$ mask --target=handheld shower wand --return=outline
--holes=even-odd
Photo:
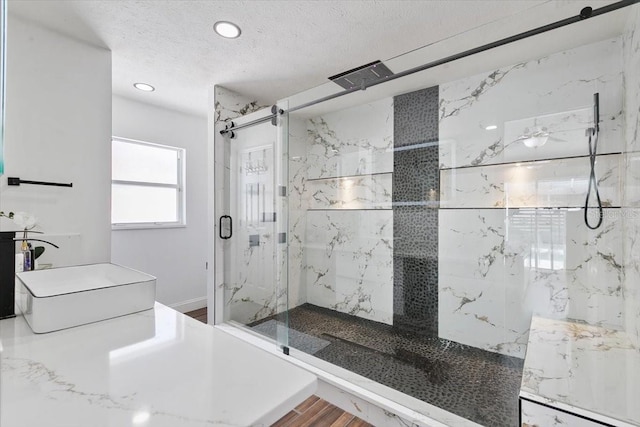
[[[588,188],[585,202],[584,213],[584,220],[588,228],[594,230],[600,227],[603,221],[603,209],[598,187],[598,183],[595,172],[595,166],[599,133],[599,93],[594,93],[594,127],[586,129],[586,134],[588,138],[589,157],[590,165],[590,173],[588,183]],[[591,225],[588,217],[590,196],[591,198],[592,189],[594,190],[597,203],[598,216],[598,220],[595,225]]]

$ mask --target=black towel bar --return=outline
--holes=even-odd
[[[22,180],[16,177],[8,177],[8,185],[13,186],[18,186],[21,184],[31,184],[36,185],[53,186],[68,187],[72,187],[74,183],[58,183],[38,181]]]

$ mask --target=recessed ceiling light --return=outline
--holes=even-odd
[[[148,84],[144,83],[134,83],[133,86],[137,89],[138,89],[142,91],[151,92],[155,90],[156,89],[152,86]]]
[[[241,32],[240,28],[236,24],[226,21],[219,21],[214,24],[214,29],[216,33],[223,37],[228,38],[236,38],[240,36]]]
[[[488,125],[490,126],[486,126],[485,129],[488,130],[493,130],[497,129],[497,125]]]

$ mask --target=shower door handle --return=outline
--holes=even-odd
[[[232,220],[231,216],[227,215],[222,215],[219,219],[219,237],[224,240],[232,238],[233,228]],[[227,235],[223,235],[223,219],[228,219],[229,227],[229,234]]]

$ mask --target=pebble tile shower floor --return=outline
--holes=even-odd
[[[381,383],[409,395],[488,427],[518,426],[518,396],[523,364],[521,359],[501,355],[442,339],[422,337],[391,326],[307,304],[289,310],[289,325],[292,330],[331,342],[313,355],[319,358]],[[275,315],[248,326],[256,326],[263,322],[275,319]],[[295,341],[290,345],[295,348]]]

